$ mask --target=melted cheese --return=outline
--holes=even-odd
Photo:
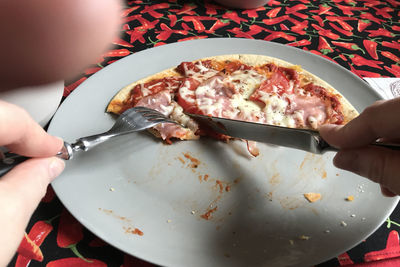
[[[238,119],[247,121],[265,123],[265,115],[262,111],[259,105],[252,101],[249,101],[239,94],[234,94],[231,101],[233,107],[238,110],[237,120]]]
[[[202,95],[206,96],[210,98],[215,98],[217,93],[216,91],[216,87],[221,85],[223,82],[223,77],[218,76],[215,78],[210,80],[210,82],[204,83],[198,86],[196,90],[196,95]]]
[[[235,85],[235,87],[239,93],[244,97],[242,98],[248,99],[250,95],[254,92],[266,78],[257,72],[253,70],[239,70],[234,72],[228,77],[228,81],[229,81]]]
[[[292,127],[296,127],[296,121],[292,116],[288,115],[286,111],[288,107],[289,103],[284,99],[285,93],[282,98],[275,94],[270,95],[270,94],[262,92],[262,98],[265,104],[266,104],[263,110],[265,114],[266,118],[266,123],[281,126]]]
[[[150,90],[147,88],[143,86],[145,85],[141,84],[140,89],[142,93],[143,96],[147,96],[147,95],[151,94],[151,90]]]
[[[184,70],[187,76],[195,79],[199,81],[203,81],[217,74],[219,72],[216,70],[207,68],[199,61],[200,62],[196,62],[195,65],[200,71],[196,71],[188,69],[186,65],[184,65]]]
[[[173,109],[170,115],[170,119],[171,118],[175,121],[188,128],[194,132],[196,132],[198,128],[198,123],[195,121],[189,116],[185,114],[184,115],[183,108],[173,101],[172,103],[173,107]]]
[[[288,97],[292,103],[290,111],[301,111],[303,115],[303,121],[305,125],[310,125],[313,129],[317,129],[319,125],[323,124],[327,118],[327,112],[326,108],[325,103],[322,99],[316,96],[312,96],[306,95],[307,96],[297,95],[289,95]]]
[[[169,116],[172,112],[174,108],[174,107],[170,105],[166,105],[160,104],[159,107],[159,111],[166,116]]]
[[[265,79],[265,77],[252,70],[239,70],[226,77],[214,77],[201,84],[196,90],[196,104],[205,114],[220,117],[263,123],[271,124],[289,127],[295,127],[300,124],[304,124],[303,117],[299,113],[287,114],[289,103],[286,99],[286,95],[280,96],[276,94],[270,94],[260,91],[261,99],[265,104],[264,108],[255,102],[248,100],[249,96],[256,90]],[[236,93],[229,97],[225,96],[221,88],[228,87],[233,84],[235,88]],[[294,83],[290,83],[292,89]]]

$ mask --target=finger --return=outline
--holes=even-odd
[[[31,157],[47,157],[56,155],[58,151],[60,151],[63,145],[63,141],[60,138],[54,137],[46,133],[30,116],[27,112],[15,105],[0,100],[0,146],[5,146],[12,152]]]
[[[400,120],[398,120],[398,111],[400,111],[400,98],[386,101],[379,101],[367,108],[357,117],[344,126],[327,125],[321,126],[319,130],[322,137],[330,144],[336,147],[343,148],[350,148],[361,147],[369,144],[379,138],[383,137],[392,139],[400,137],[398,130],[400,127]]]
[[[15,252],[22,238],[22,236],[31,216],[42,198],[45,195],[48,184],[57,176],[61,173],[64,168],[64,161],[54,157],[52,158],[30,159],[17,166],[0,179],[0,194],[1,198],[0,205],[1,214],[0,219],[0,224],[2,232],[2,237],[0,240],[0,247],[4,248],[0,251],[0,262],[9,260]]]
[[[0,85],[6,89],[28,85],[42,84],[70,78],[80,72],[84,66],[95,62],[98,57],[111,45],[112,39],[118,35],[120,16],[121,1],[115,0],[83,0],[79,1],[61,0],[56,1],[40,0],[30,0],[22,5],[16,1],[0,1],[0,55],[2,62],[0,69],[2,74],[0,78]]]
[[[368,146],[368,147],[357,149],[342,150],[337,153],[334,159],[334,165],[339,168],[347,170],[368,178],[373,181],[382,185],[395,194],[400,194],[400,152],[388,149],[377,147]]]

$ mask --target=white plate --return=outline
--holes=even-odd
[[[378,185],[358,176],[336,169],[331,163],[333,153],[327,153],[323,156],[312,155],[299,151],[260,144],[261,155],[256,158],[249,157],[244,143],[234,142],[227,144],[211,140],[177,142],[172,145],[165,145],[147,133],[137,133],[110,141],[88,152],[79,154],[69,163],[63,175],[53,182],[54,189],[63,203],[83,225],[110,244],[128,253],[159,265],[172,266],[309,266],[334,257],[359,243],[381,225],[397,204],[398,198],[386,198],[381,195]],[[112,116],[104,112],[107,104],[119,89],[134,81],[186,61],[214,55],[247,53],[273,56],[297,64],[326,80],[346,96],[359,111],[378,99],[377,94],[364,82],[343,68],[324,59],[299,49],[263,41],[240,39],[205,39],[172,44],[143,51],[120,60],[92,76],[71,94],[61,106],[50,125],[49,132],[73,142],[76,138],[101,132],[110,128],[114,121]],[[322,200],[309,204],[302,195],[309,192],[322,193]],[[183,153],[189,153],[201,162],[197,168],[191,168]],[[199,216],[205,213],[211,204],[218,207],[210,220],[204,220]],[[219,191],[216,179],[230,185],[230,191]],[[144,232],[143,237],[129,232],[135,227]],[[199,176],[209,175],[208,181],[200,182]],[[344,200],[349,194],[355,197],[351,203]],[[309,236],[309,240],[298,239],[300,235]]]

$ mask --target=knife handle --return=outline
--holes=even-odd
[[[334,147],[329,144],[323,139],[319,136],[318,141],[318,145],[322,152],[331,151],[337,152],[339,149]],[[391,143],[379,142],[374,142],[370,144],[373,146],[381,147],[393,150],[400,150],[400,144]]]
[[[10,171],[14,167],[30,158],[30,157],[23,156],[16,154],[8,152],[3,154],[3,158],[1,159],[0,160],[0,177],[1,177]],[[65,160],[69,160],[72,159],[73,155],[73,148],[69,143],[65,142],[64,141],[64,145],[61,150],[55,156]]]
[[[393,150],[400,150],[400,144],[389,143],[379,142],[375,142],[370,145],[381,147],[387,148]]]
[[[4,153],[4,157],[1,161],[0,159],[0,177],[4,175],[10,171],[14,167],[28,159],[30,158],[16,154],[7,152],[8,153]]]

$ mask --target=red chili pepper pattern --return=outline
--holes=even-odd
[[[63,209],[60,218],[57,235],[57,245],[62,248],[67,248],[71,249],[73,253],[84,261],[89,261],[82,255],[81,255],[77,248],[77,244],[83,239],[83,226],[65,209]]]
[[[369,66],[375,68],[381,69],[382,67],[378,65],[383,64],[383,62],[379,61],[365,59],[365,58],[359,55],[355,54],[354,55],[350,55],[350,57],[353,63],[357,66]]]
[[[182,41],[209,38],[232,37],[254,39],[276,42],[307,51],[330,60],[348,69],[360,77],[400,77],[400,0],[336,0],[326,1],[304,0],[270,0],[267,5],[251,10],[228,9],[211,0],[199,1],[171,0],[163,1],[128,0],[120,14],[122,22],[120,36],[112,41],[112,47],[76,78],[67,82],[63,92],[65,98],[90,76],[110,64],[126,56],[149,48]],[[74,219],[64,211],[53,191],[49,190],[39,206],[38,213],[44,209],[48,218],[47,209],[51,210],[53,216],[62,213],[58,224],[54,224],[56,231],[49,230],[43,232],[42,242],[47,235],[52,235],[43,245],[36,243],[44,253],[43,266],[83,266],[88,263],[84,256],[99,257],[92,261],[97,265],[97,260],[111,266],[121,266],[124,262],[124,254],[107,245],[95,242],[92,234],[86,230]],[[34,225],[28,235],[35,242],[30,234],[41,225],[49,226],[40,220],[43,216],[34,215],[33,220],[30,225]],[[13,261],[20,266],[27,266],[30,260],[20,255]],[[356,263],[362,262],[362,259],[354,259],[351,251],[346,254]],[[51,253],[51,258],[46,258],[48,250],[57,250],[57,254]],[[103,251],[112,251],[112,259],[104,255]],[[125,263],[135,262],[126,258]],[[337,261],[332,266],[340,265]],[[74,253],[79,256],[73,259]]]
[[[62,259],[55,260],[48,263],[47,263],[46,267],[107,267],[107,264],[99,260],[93,259],[89,259],[85,261],[80,258],[64,258]]]
[[[327,54],[333,51],[333,50],[327,41],[324,37],[320,36],[319,38],[319,42],[318,49],[321,53],[326,54]]]
[[[21,256],[30,259],[38,261],[43,261],[43,255],[38,245],[33,242],[26,233],[25,233],[23,238],[17,250],[17,253]]]
[[[390,59],[396,63],[399,64],[400,62],[400,58],[392,53],[388,51],[382,51],[381,54],[386,57]]]
[[[59,224],[58,229],[57,239],[57,243],[59,247],[66,248],[70,246],[75,245],[80,241],[81,241],[83,237],[82,226],[66,209],[64,209],[61,215]]]
[[[120,39],[114,41],[116,47],[97,61],[98,66],[91,66],[84,74],[86,78],[107,64],[132,53],[151,47],[179,41],[217,37],[231,37],[257,39],[277,42],[311,50],[317,50],[322,36],[328,43],[337,42],[334,49],[324,50],[323,55],[335,59],[338,63],[349,69],[365,70],[359,73],[365,73],[379,71],[382,76],[393,76],[393,72],[382,67],[386,64],[391,64],[391,59],[380,52],[388,48],[393,55],[398,55],[398,39],[400,35],[399,10],[399,1],[363,0],[358,1],[350,0],[314,1],[308,0],[270,1],[267,5],[254,9],[247,10],[227,9],[208,0],[203,4],[196,2],[188,2],[181,0],[172,0],[165,2],[149,4],[145,1],[128,1],[127,7],[120,13],[124,23],[122,28],[123,32]],[[347,56],[342,55],[350,51],[368,59],[384,62],[377,68],[366,65],[350,65]],[[376,55],[370,52],[370,48],[365,46],[364,39],[376,42]],[[69,86],[65,88],[65,97],[71,90]]]
[[[40,247],[46,238],[50,233],[53,229],[53,227],[51,223],[57,216],[47,221],[38,221],[33,225],[28,234],[29,239],[37,246],[38,246],[40,250]],[[25,267],[30,263],[31,259],[32,258],[22,255],[18,255],[16,259],[15,266],[16,267]]]
[[[363,40],[364,48],[365,46],[366,50],[370,56],[374,59],[378,59],[378,55],[376,50],[377,46],[377,43],[373,41],[369,40]]]
[[[359,32],[363,32],[364,30],[365,29],[372,24],[372,22],[368,20],[363,19],[359,19],[361,20],[358,20],[358,24],[357,28]]]

